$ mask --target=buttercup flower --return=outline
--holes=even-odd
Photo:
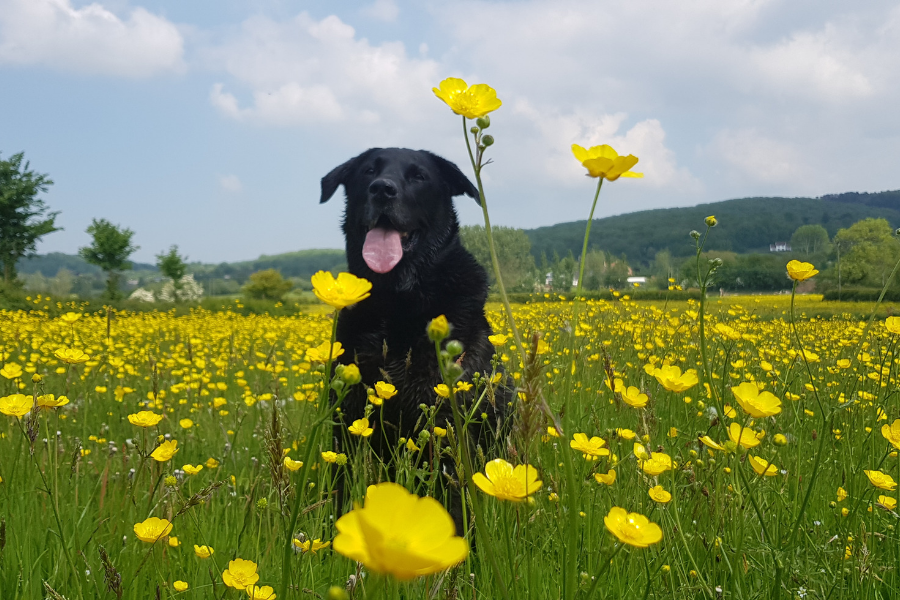
[[[884,438],[896,448],[900,449],[900,419],[896,419],[891,425],[886,424],[882,426],[881,431]]]
[[[167,536],[171,531],[173,527],[172,523],[168,520],[155,517],[151,517],[142,522],[135,524],[133,529],[137,538],[144,542],[153,543],[163,537]]]
[[[65,363],[74,365],[81,364],[91,359],[83,350],[72,348],[59,348],[54,352],[54,356],[61,361]]]
[[[786,266],[789,277],[795,281],[801,282],[814,276],[819,273],[811,263],[803,262],[796,260],[791,260]]]
[[[214,549],[207,545],[197,546],[199,545],[194,545],[194,551],[196,556],[202,559],[208,558],[214,554]]]
[[[605,442],[602,438],[595,436],[589,439],[585,433],[576,433],[573,437],[574,439],[570,441],[570,447],[582,453],[584,458],[588,460],[597,460],[599,457],[611,454],[608,449],[604,448]]]
[[[696,385],[699,381],[695,370],[691,369],[682,374],[681,370],[678,366],[670,365],[666,365],[654,370],[652,374],[657,380],[666,390],[674,392],[682,392]]]
[[[304,552],[311,552],[314,554],[319,550],[328,548],[331,544],[331,541],[323,542],[318,538],[311,540],[307,540],[302,542],[296,538],[291,541],[293,545]]]
[[[196,465],[196,466],[189,464],[185,464],[182,469],[185,473],[189,475],[195,475],[199,473],[204,467],[201,465]]]
[[[375,391],[375,396],[370,398],[371,402],[376,405],[381,405],[384,400],[388,400],[394,397],[397,393],[395,386],[389,383],[382,381],[377,381],[374,387]]]
[[[455,527],[449,514],[436,499],[428,497],[420,498],[395,483],[386,482],[369,487],[363,508],[357,508],[341,517],[336,524],[339,533],[333,543],[334,550],[351,559],[360,562],[373,572],[389,574],[402,581],[443,571],[463,561],[469,553],[468,545],[464,539],[455,535]]]
[[[15,379],[22,377],[23,371],[20,365],[13,363],[6,363],[0,371],[0,376],[10,380]]]
[[[588,171],[589,176],[595,178],[604,178],[610,181],[614,181],[620,177],[637,178],[642,178],[644,174],[632,172],[628,170],[635,165],[639,159],[633,155],[621,156],[611,147],[607,145],[594,146],[588,149],[573,143],[572,148],[573,155]]]
[[[755,418],[761,418],[776,415],[781,412],[781,400],[768,391],[760,391],[757,385],[752,382],[743,382],[738,386],[730,388],[741,408],[748,414]]]
[[[877,503],[889,510],[894,510],[897,506],[897,499],[888,496],[882,495],[878,496]]]
[[[657,485],[649,490],[648,493],[651,499],[658,503],[664,504],[669,502],[672,498],[671,493],[667,492],[661,485]]]
[[[710,437],[710,436],[706,435],[699,438],[699,441],[708,447],[715,450],[724,451],[727,449],[716,442]]]
[[[493,346],[498,347],[504,346],[508,340],[508,336],[503,334],[495,334],[489,336],[489,340]]]
[[[644,408],[648,402],[648,396],[640,392],[638,388],[634,386],[629,386],[621,392],[622,400],[627,404],[635,408]]]
[[[653,476],[657,476],[666,471],[672,469],[672,461],[670,456],[664,453],[651,452],[649,459],[640,462],[641,469],[648,475]]]
[[[162,443],[151,453],[151,457],[158,462],[166,462],[169,460],[178,452],[176,440],[170,440]]]
[[[748,428],[742,426],[736,422],[732,422],[728,428],[728,435],[732,442],[749,449],[759,445],[760,441],[756,436],[754,432]]]
[[[180,580],[176,580],[173,584],[173,588],[178,592],[186,591],[189,587],[188,583]]]
[[[60,316],[60,320],[68,325],[72,325],[82,317],[81,313],[68,312]]]
[[[163,415],[158,414],[151,411],[138,411],[140,412],[128,415],[128,419],[131,424],[141,427],[147,428],[156,426],[162,419]]]
[[[599,473],[595,473],[594,476],[595,480],[599,483],[609,486],[613,485],[616,479],[616,470],[611,469],[605,474]]]
[[[327,463],[335,463],[337,459],[337,453],[330,451],[325,451],[321,453],[321,455],[323,460]]]
[[[837,500],[837,502],[841,502],[847,498],[848,494],[846,490],[842,487],[838,487],[836,494]]]
[[[864,472],[874,487],[888,491],[892,491],[897,488],[897,484],[891,475],[875,470],[864,470]]]
[[[262,586],[250,585],[245,588],[250,600],[274,600],[278,595],[274,593],[274,589],[270,586]]]
[[[294,460],[287,456],[284,456],[283,463],[286,468],[291,471],[296,471],[303,467],[303,461],[298,461]]]
[[[445,315],[440,315],[430,321],[427,327],[427,332],[429,339],[436,342],[440,342],[448,336],[450,331],[450,325]]]
[[[778,470],[776,466],[768,461],[757,456],[750,456],[748,460],[751,466],[756,473],[761,476],[774,476],[778,474]]]
[[[515,467],[506,461],[498,458],[487,463],[485,467],[485,475],[476,472],[471,479],[482,491],[501,500],[507,500],[517,502],[524,501],[527,497],[540,489],[543,481],[538,480],[538,472],[532,465],[519,465]]]
[[[243,590],[259,581],[259,576],[257,572],[257,564],[253,561],[237,558],[229,562],[228,568],[222,574],[223,581],[228,587],[232,587],[236,589]]]
[[[348,273],[339,273],[337,279],[328,271],[318,271],[311,279],[315,295],[321,301],[339,310],[357,303],[369,297],[372,284],[367,280]]]
[[[369,427],[369,422],[367,418],[363,418],[354,421],[353,424],[348,427],[348,431],[352,434],[357,436],[366,437],[372,436],[373,428]]]
[[[323,363],[327,362],[329,355],[329,349],[331,352],[331,358],[333,360],[345,353],[340,342],[335,342],[332,347],[327,341],[314,348],[308,348],[306,351],[306,358],[312,362],[318,362]]]
[[[502,103],[497,97],[494,89],[485,84],[476,84],[469,87],[464,80],[457,78],[447,78],[440,83],[438,88],[432,88],[435,95],[447,104],[453,112],[469,119],[474,119],[484,116],[500,107]]]
[[[613,507],[604,519],[605,526],[619,541],[634,547],[645,548],[662,540],[662,529],[656,524],[651,522],[644,516],[638,513],[628,513],[625,509],[618,507]]]
[[[31,411],[34,404],[33,396],[21,394],[14,394],[0,398],[0,413],[10,416],[14,416],[20,418],[26,415]]]
[[[900,317],[896,316],[892,316],[886,318],[884,325],[889,332],[896,334],[900,334]]]
[[[67,396],[61,396],[57,397],[52,394],[47,394],[38,396],[37,403],[39,407],[44,409],[57,408],[65,405],[69,403]]]

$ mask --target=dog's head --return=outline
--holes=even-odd
[[[458,235],[458,222],[452,202],[452,197],[464,194],[478,200],[478,191],[456,165],[430,152],[393,148],[373,148],[335,168],[321,180],[321,202],[327,202],[341,184],[345,187],[347,202],[343,225],[346,243],[348,265],[351,272],[377,282],[378,278],[404,277],[433,261],[442,248],[446,247]]]

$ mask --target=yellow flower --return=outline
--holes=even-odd
[[[358,366],[352,363],[344,366],[340,374],[341,379],[348,385],[355,385],[361,381],[361,375]]]
[[[15,363],[7,363],[0,371],[0,375],[9,380],[16,379],[21,377],[23,373],[21,366]]]
[[[330,272],[320,271],[311,277],[314,293],[319,300],[339,310],[357,303],[369,297],[372,284],[367,280],[348,273],[340,273],[336,279]]]
[[[585,433],[576,433],[573,437],[574,439],[570,441],[570,447],[582,453],[584,458],[588,460],[597,460],[599,457],[609,455],[609,449],[603,448],[605,441],[599,437],[595,436],[589,439]]]
[[[599,473],[595,473],[594,476],[595,480],[599,483],[609,486],[613,485],[616,479],[616,470],[611,469],[605,474]]]
[[[884,324],[888,331],[895,334],[900,334],[900,317],[896,316],[886,317]]]
[[[728,428],[728,435],[732,442],[749,449],[759,445],[760,441],[756,436],[754,432],[748,428],[742,427],[738,422],[732,422]]]
[[[877,503],[889,510],[894,510],[897,506],[897,499],[888,496],[882,495],[878,495]]]
[[[54,352],[54,356],[61,361],[65,363],[74,365],[81,364],[91,359],[83,350],[72,348],[59,348]]]
[[[434,435],[439,438],[444,438],[447,434],[447,430],[444,428],[438,426],[434,426],[433,431]]]
[[[504,346],[508,340],[508,336],[503,334],[495,334],[489,336],[489,340],[493,346],[498,347]]]
[[[733,341],[737,341],[741,339],[741,334],[737,331],[731,327],[723,323],[717,323],[715,326],[715,330],[721,335],[726,338]]]
[[[161,444],[151,453],[151,457],[158,462],[166,462],[169,460],[178,452],[176,440],[169,440]]]
[[[543,481],[538,480],[538,472],[532,465],[519,465],[515,467],[503,459],[498,458],[487,463],[485,467],[485,476],[481,473],[474,473],[472,480],[482,491],[501,500],[508,500],[516,502],[524,501],[527,497],[540,489]]]
[[[648,475],[653,476],[657,476],[666,471],[672,469],[672,461],[670,456],[664,453],[652,452],[649,459],[641,461],[640,465],[642,470]]]
[[[502,103],[497,97],[494,89],[485,84],[476,84],[469,87],[464,80],[457,78],[448,78],[439,83],[439,88],[432,88],[435,95],[447,104],[453,112],[469,119],[475,119],[484,116],[500,107]]]
[[[552,425],[547,427],[547,435],[551,437],[559,438],[560,434],[557,430],[555,426]]]
[[[60,320],[68,325],[72,325],[82,317],[82,313],[68,312],[60,316]]]
[[[47,394],[38,396],[38,407],[47,409],[52,408],[57,408],[65,405],[69,403],[67,396],[63,396],[55,397],[54,394]]]
[[[652,374],[657,380],[666,390],[674,392],[682,392],[696,385],[699,381],[695,370],[691,369],[682,374],[681,369],[677,366],[666,365],[654,370]]]
[[[352,434],[357,436],[366,437],[372,436],[373,428],[369,427],[369,422],[367,418],[363,418],[354,421],[353,424],[348,427],[348,431]]]
[[[219,465],[219,460],[218,462],[215,458],[209,457],[205,463],[205,467],[212,469],[217,468]]]
[[[293,545],[304,552],[311,552],[314,554],[319,550],[327,548],[331,545],[331,541],[323,542],[318,538],[311,540],[307,540],[303,542],[296,538],[292,540]]]
[[[637,442],[633,444],[633,452],[636,458],[639,460],[649,459],[649,455],[645,447],[641,444]]]
[[[844,488],[840,487],[837,490],[836,494],[837,498],[837,502],[841,502],[846,499],[848,495],[847,491]]]
[[[750,456],[749,461],[751,466],[756,473],[761,476],[774,476],[778,474],[778,470],[776,466],[770,462],[757,456]]]
[[[646,394],[642,394],[638,388],[634,386],[629,386],[623,390],[621,394],[623,401],[630,406],[637,408],[642,408],[646,406],[648,402],[648,397]]]
[[[811,263],[801,262],[797,260],[791,260],[786,266],[789,277],[797,282],[801,282],[814,276],[819,273]]]
[[[651,499],[658,503],[664,504],[669,502],[672,498],[671,493],[667,492],[661,485],[657,485],[649,490],[648,493]]]
[[[896,448],[900,449],[900,419],[896,419],[891,425],[882,425],[881,432],[884,438]]]
[[[227,569],[222,573],[223,582],[229,587],[242,590],[256,583],[259,578],[257,571],[257,564],[253,561],[237,558],[230,561]]]
[[[450,331],[450,325],[445,315],[440,315],[432,320],[428,323],[427,330],[428,338],[435,342],[440,342],[448,336]]]
[[[180,544],[179,540],[178,540],[177,536],[170,536],[168,539],[168,544],[170,547],[177,548]]]
[[[892,491],[897,488],[897,484],[891,476],[891,475],[875,470],[864,470],[864,472],[874,487],[881,489],[888,491]]]
[[[15,416],[20,418],[26,415],[32,410],[34,403],[33,395],[13,394],[0,398],[0,413],[10,416]]]
[[[638,513],[628,513],[625,509],[614,506],[603,520],[607,528],[620,542],[639,548],[645,548],[662,540],[662,529],[656,524],[651,522],[644,516]]]
[[[768,391],[760,391],[757,385],[752,382],[743,382],[739,386],[730,388],[741,408],[748,414],[755,418],[761,418],[776,415],[781,412],[781,400]]]
[[[616,432],[617,436],[623,439],[627,440],[631,440],[636,437],[636,433],[629,429],[616,428]]]
[[[173,584],[174,591],[181,592],[186,591],[189,587],[188,583],[180,580],[176,580]]]
[[[204,467],[200,465],[195,466],[190,464],[185,464],[187,465],[183,465],[183,470],[186,474],[191,475],[195,475],[199,473]]]
[[[203,545],[199,546],[194,544],[194,551],[196,556],[202,559],[208,558],[214,554],[214,549],[207,545]]]
[[[638,162],[638,158],[632,155],[621,156],[609,145],[594,146],[588,149],[573,143],[572,148],[573,155],[588,171],[589,176],[595,178],[605,178],[610,181],[614,181],[620,177],[642,178],[643,174],[629,171]]]
[[[455,535],[455,527],[449,514],[436,499],[428,497],[420,498],[395,483],[386,482],[368,487],[364,506],[351,511],[340,518],[335,525],[339,532],[333,543],[335,551],[366,566],[372,572],[388,574],[402,581],[443,571],[463,561],[470,551],[464,539]]]
[[[155,426],[162,420],[163,415],[158,414],[151,411],[138,411],[140,412],[128,415],[128,419],[130,423],[137,426],[146,428]]]
[[[167,536],[171,531],[173,527],[172,523],[165,519],[160,519],[156,517],[151,517],[142,522],[135,524],[133,529],[137,538],[144,542],[150,543],[154,543],[161,538]]]
[[[284,456],[283,463],[286,468],[291,471],[296,471],[303,467],[303,461],[296,461],[287,456]]]
[[[187,418],[184,418],[179,421],[180,428],[181,427],[185,429],[190,429],[194,424],[192,420]]]
[[[443,398],[450,398],[450,390],[447,385],[442,383],[443,384],[439,384],[433,388],[434,392],[439,396]]]
[[[711,215],[711,216],[706,217],[705,221],[704,219],[705,224],[709,227],[714,227],[717,225],[717,221],[716,217]]]
[[[345,353],[340,342],[335,342],[332,347],[327,341],[314,348],[308,348],[306,351],[306,358],[312,362],[317,362],[324,363],[328,361],[329,355],[329,350],[331,353],[331,359],[333,360]]]
[[[327,463],[335,463],[337,459],[337,453],[330,451],[325,451],[321,453],[321,455],[323,460]]]
[[[250,600],[274,600],[278,595],[274,593],[274,589],[270,586],[262,586],[250,585],[246,587],[246,591]]]

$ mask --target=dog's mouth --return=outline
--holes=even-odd
[[[402,232],[395,228],[389,219],[382,217],[370,228],[366,236],[362,251],[363,259],[371,270],[377,273],[382,274],[390,272],[401,260],[405,251],[409,250],[413,244],[416,232]]]

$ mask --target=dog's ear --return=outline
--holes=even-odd
[[[340,185],[345,185],[354,172],[360,162],[373,152],[380,148],[372,148],[336,167],[321,179],[321,190],[320,203],[325,203],[331,198]]]
[[[439,156],[429,152],[431,158],[437,166],[441,175],[448,187],[452,196],[466,195],[474,199],[481,206],[479,194],[477,189],[460,169],[457,165]]]

